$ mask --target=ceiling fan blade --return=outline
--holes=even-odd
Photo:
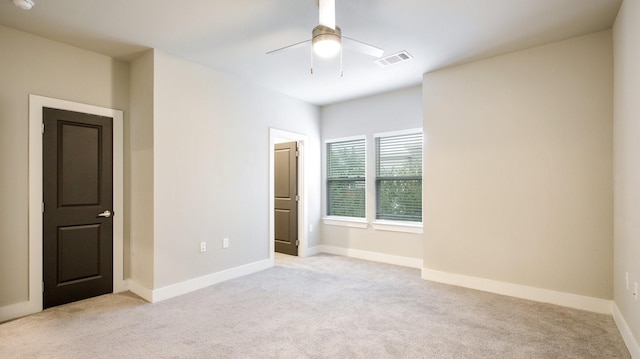
[[[335,17],[335,0],[319,0],[319,24],[330,28],[334,30],[336,26]]]
[[[382,57],[384,50],[382,49],[365,43],[342,35],[342,44],[345,49],[359,52],[373,57],[378,58]]]
[[[290,50],[294,49],[301,48],[311,43],[311,40],[307,40],[305,41],[290,45],[280,48],[267,52],[266,54],[270,54],[283,51]]]

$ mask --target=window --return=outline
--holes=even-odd
[[[327,216],[336,216],[362,218],[366,218],[365,202],[366,193],[365,168],[365,138],[357,138],[359,139],[341,140],[327,143],[326,153],[327,191]]]
[[[422,132],[411,131],[399,134],[381,135],[375,135],[376,159],[376,219],[403,221],[422,222],[422,151],[423,137]]]

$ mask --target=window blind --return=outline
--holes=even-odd
[[[423,137],[422,133],[414,133],[394,136],[376,137],[376,218],[381,219],[422,222],[422,151]]]
[[[365,175],[365,139],[359,139],[344,141],[327,143],[327,159],[326,163],[327,173],[327,215],[332,216],[339,216],[365,218],[366,213],[365,206],[366,186]]]

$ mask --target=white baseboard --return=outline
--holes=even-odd
[[[161,301],[198,290],[215,284],[261,271],[273,267],[273,262],[268,259],[260,261],[203,276],[157,289],[151,290],[142,286],[134,287],[130,285],[130,290],[149,302],[153,303]],[[130,284],[136,284],[131,281]]]
[[[0,307],[0,323],[36,313],[42,311],[42,301],[30,300],[32,301],[26,301]],[[119,281],[114,281],[114,293],[126,291],[130,286],[127,280],[123,280]]]
[[[273,267],[273,260],[267,259],[238,267],[214,273],[190,280],[153,290],[146,287],[131,279],[123,281],[114,287],[114,293],[129,290],[149,302],[154,303],[184,294],[216,284],[225,281],[264,270]],[[28,315],[36,313],[42,310],[41,307],[36,308],[36,304],[26,301],[0,307],[0,323]]]
[[[42,309],[35,308],[34,304],[29,301],[25,301],[0,307],[0,323],[1,323],[18,318],[38,312],[38,311]]]
[[[638,343],[634,337],[626,321],[622,315],[618,307],[614,301],[612,310],[613,318],[630,353],[632,358],[636,359],[640,359],[640,347]]]
[[[422,268],[423,263],[422,259],[398,256],[381,253],[341,247],[322,245],[316,247],[310,248],[309,251],[317,249],[317,252],[332,254],[367,260],[414,268]]]
[[[146,287],[131,279],[127,279],[127,286],[128,290],[139,296],[148,302],[153,302],[153,290]]]
[[[422,279],[469,288],[504,295],[567,307],[610,315],[612,312],[612,305],[613,301],[604,299],[572,294],[505,282],[439,271],[425,268],[422,268]]]
[[[305,251],[305,256],[313,256],[318,254],[321,253],[319,246],[316,246],[308,248]]]

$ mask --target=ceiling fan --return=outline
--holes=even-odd
[[[340,76],[343,76],[342,65],[342,48],[359,52],[379,59],[385,53],[382,49],[342,35],[341,28],[335,24],[335,0],[319,0],[319,25],[313,28],[311,39],[267,52],[269,54],[297,48],[305,47],[311,44],[312,51],[311,56],[311,74],[313,74],[313,53],[322,58],[329,58],[335,56],[340,52],[341,64]]]

